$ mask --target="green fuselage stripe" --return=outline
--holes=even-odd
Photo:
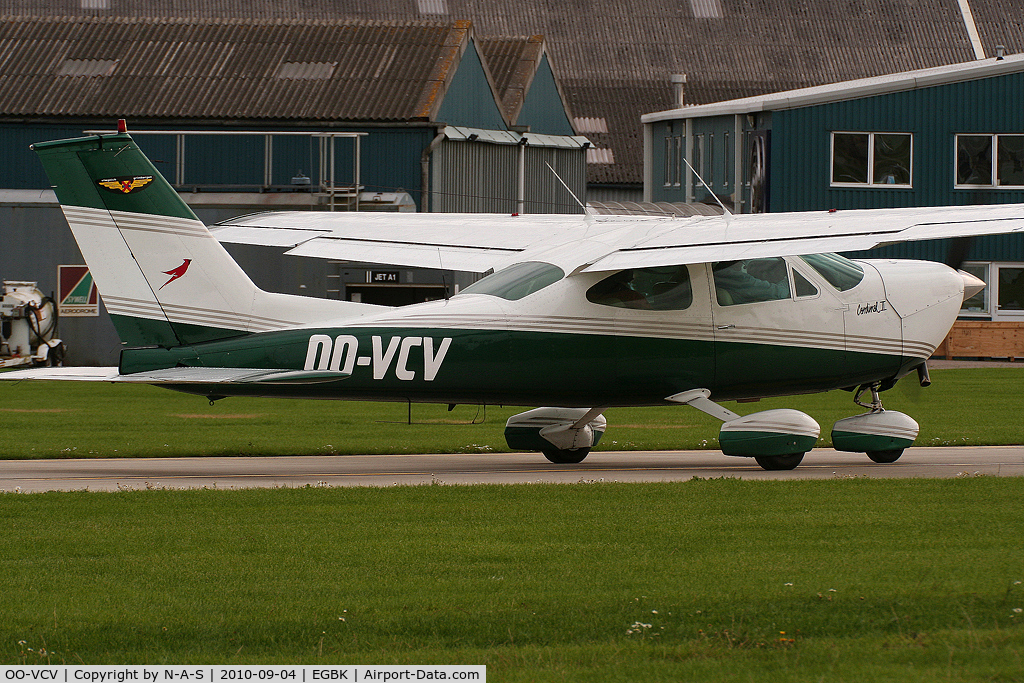
[[[181,390],[200,394],[281,396],[294,397],[571,406],[664,404],[664,397],[696,387],[710,388],[714,400],[823,391],[894,376],[904,359],[893,356],[808,348],[660,338],[494,330],[390,328],[352,328],[307,329],[270,332],[170,349],[127,349],[122,353],[121,373],[141,372],[178,366],[280,369],[284,370],[325,369],[329,359],[351,375],[335,382],[303,385],[243,385],[176,386]],[[306,366],[313,346],[312,367]]]

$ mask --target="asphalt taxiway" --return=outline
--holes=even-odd
[[[13,492],[71,491],[76,490],[103,491],[155,488],[187,489],[200,488],[232,489],[261,487],[425,485],[433,483],[450,484],[567,483],[600,481],[615,482],[681,481],[696,477],[722,477],[783,480],[845,478],[947,478],[969,476],[1024,476],[1024,446],[992,447],[921,447],[908,449],[898,463],[874,464],[864,455],[818,448],[807,454],[798,469],[782,472],[763,471],[752,459],[724,456],[718,451],[594,452],[578,465],[555,465],[532,453],[437,455],[380,455],[116,459],[34,460],[0,461],[0,491]]]

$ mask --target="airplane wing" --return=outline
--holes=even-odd
[[[430,214],[289,212],[259,214],[231,220],[210,229],[220,241],[285,247],[293,255],[362,262],[482,272],[525,260],[552,261],[569,272],[579,269],[588,272],[828,252],[860,251],[898,242],[1024,232],[1024,204],[930,207],[718,216],[665,217],[556,215]]]
[[[178,367],[139,373],[120,374],[117,367],[54,367],[50,368],[37,368],[0,373],[0,381],[40,380],[89,381],[161,385],[212,384],[315,384],[335,381],[349,377],[351,373],[324,371],[304,371],[269,369]]]
[[[289,255],[481,273],[517,259],[529,246],[552,241],[567,241],[584,229],[584,216],[564,215],[451,214],[434,214],[350,212],[268,212],[229,220],[210,228],[220,242],[285,247]]]
[[[950,207],[915,207],[911,208],[765,214],[746,214],[716,220],[713,224],[705,221],[690,231],[668,231],[630,245],[624,245],[588,265],[584,270],[588,272],[620,270],[625,268],[736,260],[829,252],[861,251],[901,242],[1024,232],[1024,204]]]

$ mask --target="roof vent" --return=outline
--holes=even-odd
[[[687,80],[686,74],[672,74],[670,78],[672,86],[672,105],[676,107],[684,107],[685,87]]]
[[[1001,45],[997,45],[995,49],[996,49],[996,60],[999,61],[1004,59],[1005,50],[1005,46]]]

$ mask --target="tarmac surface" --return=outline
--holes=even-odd
[[[0,491],[18,492],[217,488],[222,489],[322,486],[375,486],[447,484],[474,484],[683,481],[694,477],[789,480],[851,478],[949,478],[971,476],[1024,476],[1024,446],[993,447],[922,447],[908,449],[900,460],[892,464],[875,464],[863,455],[818,448],[807,454],[798,469],[774,473],[762,470],[752,459],[726,456],[716,451],[594,452],[578,465],[554,465],[535,453],[435,455],[379,455],[205,458],[38,460],[0,461]]]

